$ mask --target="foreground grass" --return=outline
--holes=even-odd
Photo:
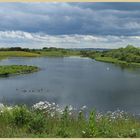
[[[118,60],[117,58],[107,57],[95,57],[95,60],[98,61],[106,62],[111,63],[122,65],[127,66],[131,66],[140,67],[140,63],[136,63],[132,62],[130,63],[129,61],[129,63],[125,61]]]
[[[0,66],[0,77],[12,75],[14,75],[17,74],[15,75],[20,74],[24,74],[33,72],[38,71],[38,67],[34,66],[20,65],[3,65],[5,66]]]
[[[19,106],[9,107],[3,106],[1,103],[0,114],[0,137],[140,137],[140,120],[135,118],[134,116],[130,116],[122,111],[109,112],[103,115],[94,111],[90,112],[89,117],[85,116],[84,110],[81,109],[79,112],[75,113],[74,112],[71,108],[72,107],[67,107],[63,110],[59,109],[55,109],[58,107],[53,104],[55,103],[51,104],[48,103],[47,105],[41,103],[37,103],[39,104],[34,106],[35,107],[28,108],[25,106]]]

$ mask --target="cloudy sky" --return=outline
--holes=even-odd
[[[39,48],[46,47],[81,48],[112,48],[123,47],[128,44],[132,44],[140,48],[140,3],[61,3],[52,2],[40,3],[25,3],[0,3],[0,47],[15,47],[19,46],[22,47]]]

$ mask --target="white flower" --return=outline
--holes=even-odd
[[[70,113],[69,111],[69,115],[72,115],[71,111]]]
[[[8,110],[12,110],[14,108],[10,107],[7,107]]]
[[[43,105],[45,103],[41,101],[38,103],[36,104],[40,105]]]
[[[71,110],[72,112],[73,108],[70,104],[69,109],[70,112]]]
[[[83,131],[81,132],[84,134],[87,132]]]
[[[0,110],[4,108],[4,106],[1,102],[0,105]]]
[[[54,110],[57,108],[53,107],[51,108]]]
[[[84,110],[88,107],[85,105],[83,106],[82,106],[81,110]]]
[[[52,104],[53,105],[55,105],[54,101]]]
[[[54,117],[55,113],[53,111],[51,114],[51,117]]]

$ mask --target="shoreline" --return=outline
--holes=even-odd
[[[95,57],[94,59],[97,61],[109,63],[121,65],[128,66],[134,66],[140,68],[140,63],[132,63],[134,62],[130,63],[129,63],[125,61],[123,61],[109,57]]]

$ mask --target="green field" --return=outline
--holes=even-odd
[[[74,138],[76,137],[80,138],[81,137],[85,138],[100,137],[102,138],[107,137],[125,138],[126,137],[140,137],[140,120],[122,111],[108,112],[104,115],[95,111],[91,111],[88,118],[85,117],[85,115],[84,110],[81,109],[77,114],[70,108],[72,107],[66,107],[65,109],[61,110],[62,109],[57,110],[55,105],[53,104],[48,103],[50,104],[43,106],[39,106],[42,108],[40,108],[36,106],[41,105],[41,103],[40,103],[34,107],[28,108],[25,106],[16,106],[10,107],[1,105],[0,103],[0,137],[21,137],[19,138],[26,137],[33,137],[31,138],[40,137],[56,137],[54,138],[61,137],[70,137]]]
[[[0,51],[0,59],[6,58],[9,57],[34,57],[41,56],[39,54],[30,52],[18,51]]]
[[[12,75],[23,74],[29,73],[33,72],[38,71],[38,67],[34,66],[19,65],[3,65],[5,66],[0,66],[0,77]]]
[[[80,56],[80,52],[78,51],[72,51],[64,50],[66,51],[62,50],[57,50],[47,51],[41,50],[43,51],[39,51],[40,56],[44,56],[53,57],[59,57],[72,56]]]
[[[46,51],[44,50],[37,50],[28,52],[22,51],[0,51],[0,59],[3,59],[9,57],[33,57],[44,56],[53,57],[57,57],[72,56],[80,56],[80,52],[78,51],[61,50],[59,50],[59,49],[57,50]]]

